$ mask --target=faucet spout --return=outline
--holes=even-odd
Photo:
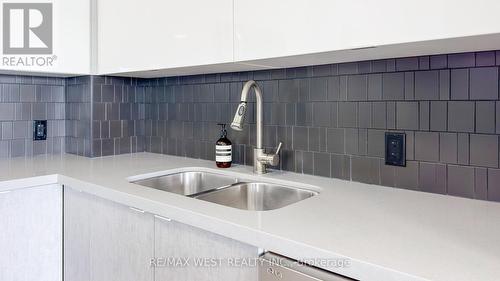
[[[246,113],[247,107],[247,103],[245,102],[241,102],[238,106],[233,121],[230,126],[233,130],[240,131],[244,130],[243,129],[243,124]]]
[[[241,101],[237,109],[232,123],[231,124],[231,128],[238,131],[243,131],[243,123],[246,115],[248,98],[249,92],[254,89],[256,100],[256,148],[263,149],[262,145],[263,119],[263,111],[262,92],[259,86],[254,80],[250,80],[245,83],[242,90],[241,95]]]
[[[248,96],[251,89],[254,89],[256,100],[256,146],[254,150],[254,172],[261,174],[266,173],[266,165],[276,166],[279,162],[279,151],[281,147],[281,142],[275,154],[266,154],[263,147],[263,105],[262,92],[256,81],[250,80],[244,84],[241,94],[241,101],[237,109],[232,123],[231,124],[231,128],[238,131],[243,131],[243,124],[247,109]]]

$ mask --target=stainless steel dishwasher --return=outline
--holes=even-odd
[[[275,254],[269,252],[262,255],[259,259],[259,281],[337,281],[342,281],[355,280],[329,272],[313,267],[301,264],[294,260]]]

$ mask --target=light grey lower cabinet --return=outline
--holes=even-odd
[[[89,217],[91,213],[89,209],[92,203],[93,197],[89,194],[77,191],[64,186],[64,275],[64,281],[90,281],[90,221]]]
[[[153,280],[153,270],[150,266],[149,262],[153,254],[154,234],[152,231],[154,224],[153,216],[107,200],[96,198],[90,209],[92,213],[90,219],[91,223],[90,240],[91,276],[90,280],[97,281],[122,281]]]
[[[154,234],[154,220],[152,215],[132,208],[80,192],[66,187],[64,192],[65,214],[64,220],[65,248],[65,260],[64,264],[65,276],[65,281],[135,281],[140,280],[153,281],[153,269],[150,265],[150,260],[153,256]]]
[[[60,185],[49,185],[19,189],[0,193],[0,280],[11,281],[62,281],[62,190]]]
[[[155,216],[155,255],[157,266],[155,269],[155,281],[162,281],[173,280],[178,281],[257,281],[258,276],[255,262],[258,256],[258,250],[256,247],[184,224],[174,221],[168,221]]]
[[[235,281],[257,281],[257,268],[253,265],[245,266],[257,258],[258,248],[190,226],[116,203],[65,187],[64,194],[64,247],[64,273],[65,281],[147,281],[151,280],[160,281]],[[221,260],[223,264],[214,266],[213,260]],[[171,264],[166,264],[167,258]]]

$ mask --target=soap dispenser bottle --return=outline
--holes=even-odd
[[[217,140],[216,145],[216,164],[218,168],[228,168],[231,166],[232,160],[232,144],[228,138],[227,137],[227,132],[225,128],[226,124],[217,124],[221,126],[221,135],[219,139]]]

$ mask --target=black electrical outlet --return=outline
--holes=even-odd
[[[34,124],[33,129],[33,140],[37,141],[38,140],[46,140],[47,136],[47,120],[35,120],[33,124]]]
[[[405,151],[406,153],[405,135],[404,133],[400,133],[386,132],[385,135],[385,165],[399,166],[406,167],[406,158]]]

